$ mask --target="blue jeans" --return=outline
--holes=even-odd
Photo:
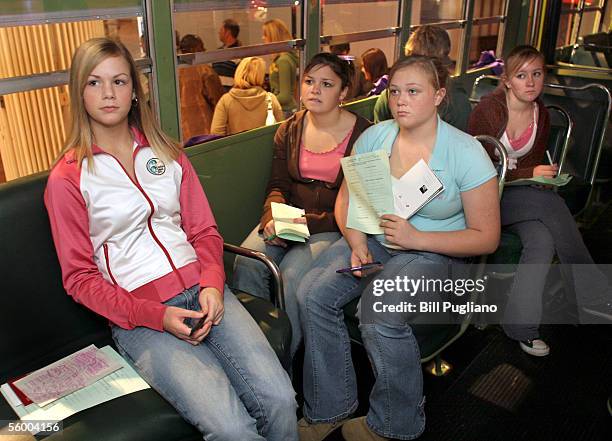
[[[293,357],[302,339],[302,333],[299,318],[296,296],[298,285],[319,255],[341,237],[340,233],[334,232],[329,232],[313,234],[305,243],[287,241],[288,248],[266,244],[258,233],[258,225],[244,241],[241,246],[265,253],[270,258],[278,265],[281,271],[283,281],[286,309],[292,328],[292,339],[290,349],[291,356]],[[265,265],[257,260],[237,255],[234,266],[233,287],[238,290],[246,292],[258,297],[270,300],[270,283],[271,275]]]
[[[352,362],[349,336],[342,309],[348,303],[361,295],[363,305],[372,302],[374,280],[407,277],[416,279],[422,277],[448,278],[449,265],[430,265],[452,263],[455,259],[445,256],[423,252],[394,251],[386,249],[370,236],[367,244],[374,259],[384,263],[384,270],[363,281],[349,274],[336,274],[336,270],[350,265],[351,250],[344,238],[338,241],[322,254],[300,285],[298,292],[298,305],[303,326],[305,347],[304,376],[305,418],[311,422],[335,422],[349,417],[357,407],[357,388],[355,371]],[[363,342],[371,362],[376,379],[370,398],[370,407],[366,421],[370,428],[382,436],[406,440],[416,438],[423,432],[425,425],[423,385],[419,348],[406,314],[371,314],[364,320],[364,311],[360,311],[360,326]]]
[[[144,327],[128,330],[113,326],[112,334],[119,351],[132,363],[143,378],[170,403],[174,406],[181,415],[203,433],[205,440],[218,440],[231,441],[242,440],[273,441],[298,440],[297,431],[295,394],[288,376],[256,323],[227,287],[224,294],[225,315],[220,324],[212,327],[209,334],[199,346],[193,346],[167,332],[160,332]],[[199,311],[199,286],[195,286],[171,298],[164,304]]]

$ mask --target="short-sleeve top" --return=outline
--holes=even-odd
[[[428,165],[444,186],[444,191],[410,218],[409,222],[420,231],[454,231],[466,229],[465,217],[460,194],[477,187],[496,176],[496,171],[486,151],[476,139],[446,123],[438,117],[436,139],[433,151],[429,160]],[[355,144],[354,150],[355,154],[365,153],[383,149],[390,155],[396,138],[399,133],[399,126],[395,120],[387,120],[372,126],[363,132]],[[378,240],[384,243],[384,235],[377,235]]]

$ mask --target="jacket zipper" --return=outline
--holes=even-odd
[[[147,219],[147,225],[150,233],[153,238],[165,255],[172,269],[177,275],[184,289],[188,289],[182,276],[176,267],[168,251],[154,232],[151,219],[152,219],[154,212],[154,206],[151,200],[139,183],[137,179],[136,172],[134,166],[134,180],[129,174],[118,159],[113,155],[109,155],[116,160],[126,175],[141,193],[144,197],[149,205],[150,209],[150,214]],[[136,154],[139,148],[138,146],[133,153],[133,161],[135,165]]]
[[[103,244],[103,248],[105,260],[107,271],[111,280],[114,285],[118,285],[112,273],[110,266],[110,260],[108,250],[108,246],[105,242],[105,244]]]

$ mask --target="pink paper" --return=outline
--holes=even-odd
[[[32,373],[14,383],[27,397],[40,406],[44,406],[60,398],[89,385],[120,368],[120,364],[108,359],[105,354],[93,345],[91,345],[46,367]]]

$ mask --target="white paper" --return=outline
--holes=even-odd
[[[350,156],[340,159],[349,192],[349,204],[347,222],[347,227],[371,234],[383,234],[379,217],[384,214],[394,214],[393,198],[391,186],[391,176],[388,156],[383,149],[372,152]]]
[[[399,179],[392,177],[392,183],[395,213],[402,218],[409,219],[425,205],[443,191],[443,185],[436,176],[422,158]]]
[[[4,383],[0,388],[3,394],[9,403],[12,407],[17,406],[23,406],[23,403],[21,401],[11,388],[7,383]]]
[[[5,393],[5,383],[0,390],[21,420],[48,420],[57,421],[62,420],[78,412],[124,395],[146,389],[150,387],[126,361],[108,345],[100,349],[110,360],[120,364],[121,368],[92,384],[57,400],[42,408],[34,403],[27,406],[19,405],[14,407]]]
[[[283,239],[304,242],[310,235],[307,224],[294,223],[293,219],[305,216],[305,211],[299,208],[280,203],[272,202],[271,205],[272,216],[274,221],[274,225],[277,236]]]

